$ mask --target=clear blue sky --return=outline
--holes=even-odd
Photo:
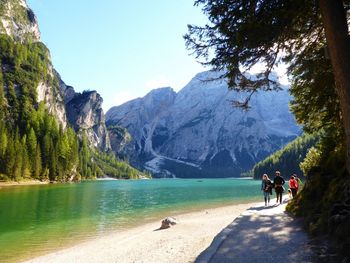
[[[105,111],[111,107],[133,98],[143,96],[153,88],[168,86],[178,90],[185,86],[196,73],[205,70],[202,66],[198,64],[193,56],[189,56],[182,37],[187,31],[187,24],[204,24],[206,20],[199,7],[193,7],[193,0],[140,0],[136,1],[114,0],[61,0],[57,1],[37,0],[27,0],[28,4],[38,17],[42,40],[50,50],[54,66],[61,75],[66,84],[74,86],[76,91],[91,90],[97,90],[102,96],[104,100],[103,107]]]

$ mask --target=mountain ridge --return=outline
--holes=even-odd
[[[185,177],[191,176],[192,172],[194,177],[207,174],[211,177],[215,177],[219,174],[225,177],[239,176],[240,171],[248,170],[254,164],[299,135],[300,130],[288,108],[288,103],[291,98],[287,90],[288,86],[282,86],[282,91],[276,92],[255,94],[252,98],[252,109],[245,113],[240,109],[232,107],[232,100],[243,100],[248,93],[239,93],[229,90],[225,80],[219,78],[220,72],[207,71],[199,73],[182,89],[176,93],[171,89],[163,88],[149,92],[145,97],[136,99],[110,109],[106,114],[107,123],[121,126],[127,129],[133,138],[132,142],[135,152],[131,158],[135,165],[167,177],[181,176],[186,167],[190,170]],[[152,97],[156,93],[158,98]],[[175,167],[178,163],[181,168]]]

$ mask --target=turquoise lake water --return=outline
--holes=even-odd
[[[0,189],[0,262],[16,262],[53,251],[57,249],[73,245],[80,241],[103,235],[111,231],[116,231],[154,220],[159,220],[165,216],[178,214],[183,212],[224,205],[261,201],[260,182],[252,180],[232,179],[210,179],[194,180],[168,179],[170,180],[102,181],[92,181],[75,184],[64,184],[25,186],[5,187]]]

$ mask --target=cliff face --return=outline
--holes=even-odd
[[[62,126],[65,129],[67,125],[67,118],[65,105],[64,100],[64,96],[61,91],[58,85],[53,85],[50,83],[46,81],[41,81],[37,88],[37,95],[38,93],[37,101],[39,102],[43,102],[50,113],[54,115],[58,121]],[[55,77],[52,67],[50,67],[49,71],[50,76]]]
[[[62,80],[58,72],[55,71],[52,65],[50,57],[49,50],[47,50],[48,61],[46,68],[49,78],[42,78],[37,87],[37,102],[43,102],[49,113],[53,114],[62,126],[65,129],[69,122],[77,132],[85,131],[90,143],[102,150],[110,150],[110,146],[108,133],[104,121],[104,114],[101,107],[102,99],[98,93],[92,92],[80,94],[75,92],[73,87],[66,85]],[[0,0],[0,34],[5,34],[11,37],[15,41],[23,43],[27,43],[31,42],[40,43],[40,32],[36,17],[32,10],[28,7],[25,0]],[[2,64],[4,74],[6,74],[6,67],[10,67],[10,65]]]
[[[23,42],[29,40],[35,42],[40,41],[40,33],[36,17],[32,10],[27,6],[26,0],[0,0],[0,34],[6,34],[13,37],[14,40]]]
[[[85,133],[90,144],[104,151],[110,150],[111,148],[108,132],[105,123],[105,118],[102,106],[103,98],[95,91],[87,91],[80,93],[75,92],[74,88],[65,84],[58,72],[54,72],[58,80],[61,93],[64,94],[64,100],[68,121],[68,122],[75,130],[79,134]]]
[[[240,172],[248,170],[257,162],[279,149],[299,134],[300,130],[288,108],[290,97],[286,88],[279,92],[259,93],[252,98],[252,108],[246,112],[232,106],[230,101],[244,98],[246,94],[229,91],[225,80],[206,81],[219,75],[214,72],[205,72],[199,74],[185,87],[177,94],[169,88],[154,90],[143,98],[134,100],[109,110],[106,115],[107,123],[119,125],[126,128],[131,134],[137,158],[133,162],[161,176],[192,177],[226,177],[239,176]]]
[[[36,17],[32,10],[27,5],[25,0],[0,0],[0,34],[5,34],[11,37],[15,41],[25,44],[31,42],[40,42],[40,32]],[[64,129],[67,125],[66,112],[64,102],[64,97],[56,81],[51,81],[55,79],[55,73],[51,61],[49,51],[47,50],[47,56],[49,59],[46,68],[47,72],[50,77],[50,81],[46,78],[41,79],[38,86],[36,87],[37,91],[37,102],[44,102],[49,112],[57,117],[57,119]],[[3,74],[6,74],[6,67],[11,67],[3,62],[2,67]]]
[[[82,93],[75,93],[74,97],[70,99],[66,105],[68,120],[69,122],[78,133],[84,132],[87,136],[89,142],[96,147],[104,151],[110,150],[111,149],[108,132],[105,123],[105,119],[103,111],[101,107],[103,101],[100,95],[95,91],[87,91]]]
[[[108,128],[108,132],[109,134],[111,147],[112,151],[116,153],[120,159],[128,159],[134,154],[134,150],[132,142],[132,138],[129,132],[124,128],[120,126],[114,125],[116,126],[109,126]]]

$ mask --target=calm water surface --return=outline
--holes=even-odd
[[[186,180],[176,179],[174,180],[105,181],[93,181],[76,184],[66,184],[8,187],[0,188],[0,262],[16,262],[52,251],[56,249],[72,245],[79,241],[99,236],[111,231],[116,231],[171,215],[187,211],[223,205],[256,201],[261,201],[260,181],[233,179],[218,179]]]

